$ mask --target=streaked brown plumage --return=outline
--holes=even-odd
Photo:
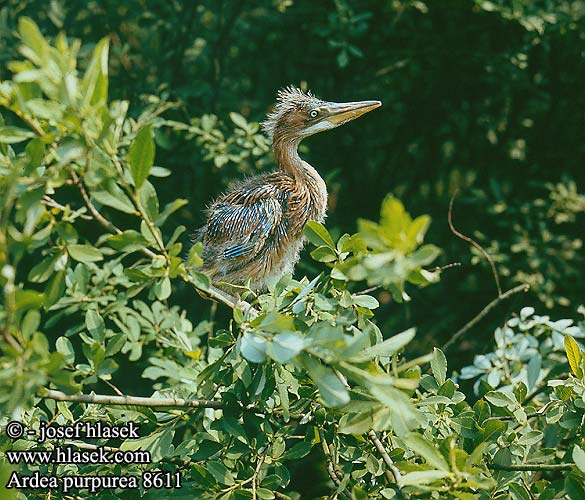
[[[207,223],[200,231],[200,238],[203,242],[203,269],[215,283],[224,282],[239,285],[249,282],[253,289],[262,290],[277,282],[283,274],[293,271],[303,244],[303,227],[308,220],[322,222],[326,217],[327,193],[325,182],[313,167],[299,157],[297,147],[304,137],[339,126],[381,105],[380,101],[369,101],[346,103],[336,103],[326,102],[291,86],[279,91],[276,106],[263,124],[263,128],[272,140],[275,159],[279,170],[245,180],[229,192],[221,196],[212,203],[207,212]]]

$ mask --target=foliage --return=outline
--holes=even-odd
[[[487,211],[496,218],[505,213],[512,217],[500,218],[497,238],[486,249],[498,264],[498,271],[513,282],[530,284],[541,302],[550,309],[557,305],[568,306],[575,302],[575,298],[583,296],[583,290],[579,271],[585,264],[583,249],[583,236],[581,228],[585,222],[585,195],[579,193],[575,182],[566,180],[557,184],[546,184],[545,189],[546,197],[539,197],[528,202],[516,200],[510,197],[510,193],[497,193],[485,199]],[[473,263],[484,262],[482,256],[475,252]],[[480,240],[486,240],[486,236],[479,233]],[[557,276],[563,276],[564,280],[558,280]],[[506,239],[499,236],[506,233]]]
[[[310,221],[305,230],[313,258],[322,271],[314,279],[285,277],[270,291],[257,296],[247,291],[255,311],[236,309],[225,325],[217,318],[199,321],[176,298],[180,293],[209,290],[209,280],[199,271],[201,245],[194,245],[185,264],[180,236],[185,227],[171,224],[170,217],[187,202],[179,198],[161,205],[155,184],[171,172],[156,165],[157,145],[168,129],[198,136],[211,158],[226,153],[228,162],[253,164],[265,154],[266,143],[255,138],[258,125],[233,114],[236,139],[225,139],[198,121],[182,122],[160,119],[161,102],[130,118],[128,101],[109,100],[108,40],[97,43],[82,70],[77,64],[83,45],[60,34],[52,45],[29,18],[20,18],[21,60],[9,64],[14,76],[0,85],[0,104],[4,109],[0,132],[0,263],[3,292],[0,372],[2,424],[14,418],[37,431],[41,421],[61,425],[82,421],[116,424],[138,421],[141,435],[137,440],[98,439],[95,443],[123,451],[148,450],[152,456],[149,464],[102,464],[20,465],[19,474],[143,475],[140,497],[244,499],[301,498],[290,478],[296,462],[313,452],[320,453],[331,480],[330,493],[351,498],[581,498],[585,487],[583,416],[585,385],[585,355],[576,340],[585,336],[582,326],[573,326],[571,320],[551,321],[526,307],[495,334],[496,351],[476,357],[475,364],[450,377],[446,358],[440,348],[413,360],[406,354],[416,333],[413,328],[394,335],[378,327],[374,317],[381,303],[362,286],[381,287],[397,302],[410,300],[411,291],[438,282],[440,269],[427,269],[440,254],[438,247],[423,242],[431,221],[428,215],[412,218],[398,199],[389,195],[382,204],[379,222],[359,220],[358,233],[334,238],[324,226]],[[151,405],[86,404],[74,400],[78,393],[117,391],[136,386],[150,398]],[[41,444],[26,436],[13,442],[5,433],[0,438],[2,451],[47,449],[66,444],[82,447],[83,443],[60,440]],[[159,489],[143,474],[179,470],[182,488]],[[168,409],[154,405],[165,398],[183,398],[208,408],[191,408],[179,403]],[[475,395],[467,395],[457,381],[478,377]],[[134,494],[120,488],[108,491],[108,498],[134,498]],[[27,489],[26,498],[44,498],[52,492]],[[55,389],[73,395],[72,401],[54,399]],[[6,498],[25,498],[22,492],[4,491]],[[3,478],[12,472],[4,460]],[[130,375],[141,383],[128,385]],[[101,491],[88,493],[104,499]]]

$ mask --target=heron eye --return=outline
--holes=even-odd
[[[318,110],[314,110],[316,109],[309,111],[309,116],[312,118],[316,118],[319,114]]]

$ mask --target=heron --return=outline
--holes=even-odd
[[[276,104],[261,125],[263,130],[271,140],[277,169],[273,172],[248,178],[238,183],[233,189],[214,200],[207,209],[205,225],[200,230],[198,238],[203,244],[203,272],[209,276],[212,284],[220,283],[248,287],[256,291],[270,289],[285,273],[292,273],[304,243],[303,228],[310,219],[322,223],[326,217],[328,194],[326,184],[315,168],[299,157],[298,148],[301,141],[308,136],[338,127],[380,106],[382,102],[375,100],[339,103],[324,101],[293,86],[278,90]]]

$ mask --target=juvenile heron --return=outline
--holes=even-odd
[[[308,220],[323,222],[326,216],[327,192],[325,182],[314,168],[299,157],[297,149],[302,139],[316,133],[331,129],[348,122],[380,106],[381,101],[369,101],[338,103],[322,101],[311,94],[290,86],[279,91],[275,107],[262,124],[262,128],[272,140],[275,159],[278,169],[274,172],[246,179],[229,192],[220,196],[208,207],[206,224],[200,231],[199,237],[203,244],[203,271],[215,282],[225,282],[237,285],[242,285],[249,282],[252,289],[262,290],[277,282],[285,273],[292,272],[304,242],[303,227]]]

